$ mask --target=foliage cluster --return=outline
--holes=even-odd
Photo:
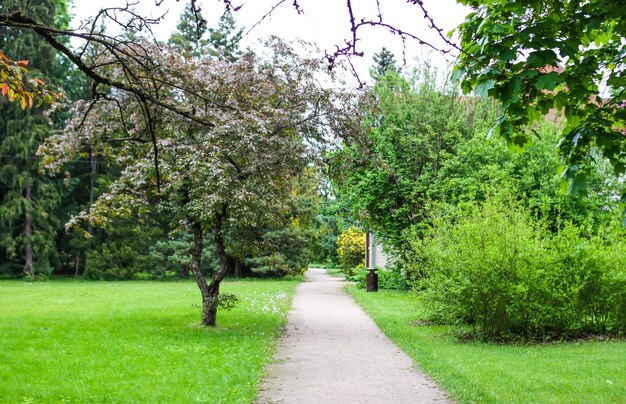
[[[557,232],[550,232],[544,221],[540,220],[521,204],[514,202],[510,192],[502,191],[480,204],[469,202],[441,212],[433,218],[432,228],[422,238],[415,236],[413,244],[413,266],[410,271],[417,280],[417,286],[423,289],[421,293],[433,306],[432,319],[442,323],[471,324],[475,336],[486,340],[567,338],[590,333],[623,333],[626,329],[626,247],[623,228],[606,228],[600,235],[589,235],[586,228],[565,222]]]
[[[119,110],[82,115],[75,109],[50,116],[37,106],[25,110],[0,98],[0,128],[5,129],[0,137],[1,168],[0,173],[0,209],[2,220],[0,231],[0,273],[9,277],[32,272],[46,277],[49,273],[82,275],[94,279],[161,279],[189,275],[192,258],[193,234],[177,213],[162,204],[155,208],[158,191],[135,205],[137,194],[172,178],[159,178],[168,165],[167,156],[159,155],[160,165],[153,170],[146,165],[141,186],[134,187],[118,183],[128,161],[141,159],[133,150],[123,158],[119,157],[136,146],[152,144],[155,155],[147,158],[154,162],[163,145],[155,145],[153,141],[168,135],[162,118],[160,127],[132,122],[142,114],[140,110],[131,111],[135,101],[127,103],[121,127],[114,122]],[[281,216],[281,220],[257,226],[251,234],[249,225],[232,226],[227,233],[228,275],[236,275],[297,273],[307,266],[310,234],[310,220],[303,217],[317,209],[315,198],[306,193],[317,187],[317,177],[312,181],[294,186],[288,180],[285,189],[303,189],[307,191],[279,198],[266,207],[266,212]],[[162,65],[175,67],[175,63],[200,59],[213,66],[202,71],[213,73],[198,86],[203,88],[226,69],[233,74],[233,81],[245,72],[236,68],[248,64],[253,69],[269,71],[271,64],[252,67],[256,60],[249,54],[239,61],[241,54],[237,44],[243,31],[237,28],[232,14],[227,10],[216,28],[202,26],[197,30],[195,16],[188,4],[170,41],[180,52],[166,55]],[[1,30],[0,50],[29,58],[31,73],[65,89],[76,109],[83,103],[96,106],[104,99],[111,101],[120,94],[105,86],[97,92],[84,80],[77,80],[76,71],[42,38],[36,32],[2,26]],[[79,120],[86,118],[75,135],[102,118],[107,128],[94,130],[82,143],[66,148],[73,156],[62,165],[63,176],[49,177],[44,174],[36,150],[53,134],[52,129],[64,126],[71,117]],[[43,18],[45,23],[64,28],[69,18],[65,0],[36,0],[22,10],[20,2],[11,1],[8,7]],[[119,205],[100,216],[84,222],[76,231],[66,232],[62,225],[72,217],[87,217],[92,205],[113,205],[113,197],[104,193],[116,184],[124,195]],[[207,276],[218,267],[213,240],[204,240],[200,271]],[[235,111],[234,100],[219,99],[217,93],[211,93],[208,103],[221,111]],[[197,101],[193,96],[182,97],[175,89],[162,97],[185,106]],[[148,51],[148,48],[133,48],[143,37],[130,32],[124,51],[133,52]],[[287,129],[294,143],[284,142],[287,148],[302,141],[295,130]],[[119,73],[106,64],[91,61],[87,64],[101,65],[111,78]],[[24,71],[27,61],[17,63],[0,56],[0,60]],[[183,135],[188,141],[201,126],[190,125]],[[74,102],[85,90],[98,100]],[[299,176],[300,165],[293,164],[285,178]],[[276,105],[287,105],[284,92],[274,100]],[[243,168],[243,164],[234,159],[226,170]],[[286,84],[287,75],[277,74],[275,84]],[[85,52],[85,57],[103,57],[103,52]],[[186,157],[192,141],[177,151]],[[224,129],[218,136],[230,137],[229,129]],[[203,108],[190,107],[197,116]],[[239,176],[245,180],[250,174],[242,171]],[[182,191],[173,205],[185,198]],[[285,130],[280,124],[271,131]],[[291,108],[300,101],[292,98]],[[270,146],[247,142],[261,148]],[[241,120],[256,120],[248,115]],[[154,116],[166,117],[153,110]],[[257,125],[252,131],[263,132]],[[263,154],[252,150],[252,156]],[[125,140],[112,140],[119,135]],[[212,124],[223,119],[221,115]]]
[[[46,83],[38,78],[27,78],[28,72],[27,66],[29,62],[26,60],[12,60],[0,50],[0,92],[2,96],[6,96],[9,102],[18,101],[22,110],[26,109],[26,107],[32,108],[34,103],[38,106],[45,102],[52,103],[54,98],[59,96],[51,92],[46,87]]]
[[[0,92],[8,97],[0,97],[0,273],[11,275],[22,274],[30,278],[50,275],[59,257],[55,244],[60,226],[59,211],[65,191],[62,185],[62,178],[52,179],[42,175],[40,163],[35,155],[38,145],[56,128],[63,124],[63,115],[57,112],[44,113],[46,105],[42,105],[42,101],[49,102],[54,98],[42,80],[55,87],[70,84],[73,78],[63,60],[57,57],[53,47],[42,40],[35,32],[1,26],[0,31]],[[37,0],[29,3],[30,9],[44,18],[46,22],[63,27],[67,23],[68,15],[66,0]],[[1,8],[16,6],[16,2],[11,0],[2,4]],[[7,55],[30,59],[17,61],[11,60]],[[84,81],[76,80],[73,87],[78,87]],[[68,89],[68,94],[74,93]]]
[[[344,200],[355,217],[381,237],[401,255],[406,250],[407,242],[404,232],[411,226],[421,223],[426,215],[426,200],[442,200],[441,192],[436,193],[436,186],[446,177],[442,170],[453,156],[458,145],[464,143],[484,127],[489,119],[495,116],[494,104],[477,100],[458,100],[455,88],[447,84],[441,85],[442,76],[423,65],[405,77],[386,66],[387,74],[379,77],[374,86],[369,103],[363,104],[362,108],[367,111],[366,136],[360,139],[345,141],[341,148],[329,157],[331,168],[331,179],[340,198]]]
[[[318,213],[314,217],[311,224],[311,244],[310,248],[311,252],[312,260],[322,267],[335,268],[340,268],[337,241],[339,235],[355,225],[346,202],[328,190],[319,198],[319,206]]]
[[[599,151],[610,163],[617,174],[624,174],[626,167],[626,142],[624,136],[626,117],[624,106],[626,99],[626,65],[622,56],[626,50],[623,39],[626,34],[626,11],[613,0],[592,0],[588,1],[566,0],[560,3],[528,1],[524,2],[511,2],[503,0],[461,0],[474,9],[459,28],[462,49],[456,67],[455,77],[463,77],[463,89],[466,93],[472,90],[481,95],[489,95],[500,101],[503,111],[494,128],[511,143],[522,145],[530,140],[525,128],[551,111],[561,114],[565,123],[559,150],[566,168],[565,173],[575,187],[583,185],[589,172],[583,163],[593,153]]]
[[[484,99],[458,97],[456,88],[439,80],[436,74],[423,67],[406,78],[393,71],[377,77],[370,102],[362,106],[368,113],[365,138],[345,142],[329,158],[335,170],[331,177],[338,194],[346,201],[355,217],[382,236],[393,249],[401,268],[396,274],[406,273],[409,286],[422,290],[436,308],[433,319],[458,324],[472,323],[476,336],[488,339],[525,338],[558,338],[589,333],[618,333],[624,331],[623,314],[623,254],[624,245],[619,240],[620,230],[615,228],[624,182],[617,177],[609,161],[594,149],[578,163],[586,173],[585,186],[567,194],[562,175],[563,167],[557,152],[561,128],[558,123],[544,121],[530,128],[525,136],[533,141],[521,151],[498,138],[490,138],[486,133],[499,112],[494,103]],[[489,196],[496,189],[507,190],[498,200],[508,203],[496,208],[496,200]],[[366,272],[357,272],[352,279],[364,282]],[[385,273],[378,278],[386,284]]]
[[[341,268],[349,275],[350,275],[360,266],[364,265],[365,259],[365,233],[354,227],[352,227],[341,233],[337,239],[337,251]]]

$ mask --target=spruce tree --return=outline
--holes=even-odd
[[[177,25],[177,31],[173,33],[169,40],[170,44],[175,46],[184,53],[192,57],[208,56],[213,57],[223,57],[231,61],[237,60],[241,54],[239,47],[239,43],[243,35],[243,29],[236,26],[236,22],[230,10],[226,9],[220,19],[217,28],[207,28],[206,23],[197,23],[197,17],[192,8],[192,4],[190,2],[184,10]]]
[[[374,64],[370,70],[370,73],[373,79],[377,81],[386,74],[391,71],[392,72],[399,73],[400,71],[399,67],[397,66],[395,58],[392,52],[385,47],[383,47],[380,52],[374,54],[373,59]]]
[[[27,277],[41,273],[46,274],[51,271],[50,259],[55,255],[55,240],[59,221],[55,214],[61,198],[58,181],[47,177],[41,172],[39,161],[36,155],[37,148],[51,132],[50,118],[44,115],[44,107],[23,110],[18,103],[9,103],[6,99],[0,98],[0,260],[2,264],[0,271],[15,274],[22,270]],[[29,60],[30,71],[50,83],[57,84],[62,80],[64,73],[53,48],[32,31],[0,27],[0,49],[17,58]],[[31,0],[29,9],[50,24],[63,24],[67,22],[67,8],[64,0]]]

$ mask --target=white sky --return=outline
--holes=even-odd
[[[345,0],[297,0],[305,13],[299,16],[294,9],[291,0],[287,0],[242,40],[242,48],[253,47],[258,40],[269,35],[276,35],[288,40],[299,38],[317,44],[321,50],[333,51],[336,45],[342,45],[350,35],[349,16]],[[429,25],[419,7],[408,4],[406,0],[381,0],[381,10],[385,20],[394,26],[417,35],[441,48],[446,47],[435,31],[428,28]],[[384,46],[393,51],[398,62],[402,63],[402,42],[397,36],[393,36],[384,28],[363,28],[359,35],[363,40],[359,45],[366,56],[352,60],[362,79],[369,81],[368,69],[372,62],[372,56]],[[155,29],[155,34],[159,40],[167,40],[175,28],[181,11],[189,0],[164,0],[160,7],[155,7],[155,0],[139,0],[138,10],[141,14],[156,17],[168,12],[165,18]],[[446,33],[462,22],[469,9],[458,4],[453,0],[425,0],[424,5],[438,26]],[[241,10],[234,15],[238,25],[248,30],[280,0],[239,0],[233,4],[242,5]],[[97,13],[101,7],[125,6],[126,0],[74,0],[73,14],[75,14],[74,27],[82,20]],[[432,64],[440,68],[445,67],[447,59],[430,51],[411,40],[407,45],[406,59],[410,65],[417,56],[430,59]],[[199,0],[204,17],[208,20],[209,26],[215,26],[224,9],[223,0]],[[374,19],[376,15],[375,0],[353,0],[354,11],[356,20],[363,18]]]

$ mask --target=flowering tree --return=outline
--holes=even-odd
[[[152,54],[149,66],[135,65],[132,70],[145,91],[149,91],[154,99],[168,99],[168,103],[176,102],[176,111],[148,102],[138,95],[112,89],[94,100],[76,104],[74,119],[64,132],[52,138],[40,151],[48,168],[58,168],[86,145],[98,143],[100,152],[114,157],[124,168],[121,176],[90,210],[75,219],[86,218],[94,222],[106,223],[108,215],[121,214],[131,206],[141,207],[157,200],[176,214],[178,226],[188,227],[194,234],[192,271],[202,294],[202,325],[215,325],[220,283],[226,274],[227,266],[225,232],[233,226],[257,226],[281,219],[281,209],[275,209],[294,184],[293,178],[305,167],[311,155],[309,145],[322,143],[334,126],[345,125],[352,121],[347,103],[349,94],[323,88],[320,83],[321,75],[328,71],[318,59],[300,59],[287,44],[275,41],[270,44],[267,61],[247,53],[236,61],[208,59],[185,59],[169,47],[162,50],[142,43],[143,50]],[[209,283],[200,272],[203,237],[208,231],[214,239],[219,266]],[[113,80],[124,74],[123,70],[112,69],[110,74]],[[106,64],[105,58],[95,63]]]

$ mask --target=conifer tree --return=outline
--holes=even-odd
[[[378,80],[390,71],[398,73],[400,70],[397,64],[394,56],[392,52],[385,47],[383,47],[380,52],[374,54],[373,59],[374,65],[371,67],[370,72],[371,75],[374,80]]]
[[[226,9],[220,19],[217,28],[207,28],[206,22],[198,24],[196,15],[190,2],[184,10],[177,25],[177,31],[173,33],[169,41],[172,45],[176,46],[181,53],[186,54],[192,57],[208,56],[213,57],[222,57],[232,61],[238,59],[241,54],[239,47],[239,43],[243,35],[243,28],[237,28],[236,23],[231,11]]]
[[[55,253],[56,231],[59,221],[54,213],[60,202],[60,191],[57,180],[50,179],[41,172],[36,152],[38,147],[50,133],[50,119],[43,114],[43,107],[22,109],[19,103],[11,103],[2,97],[0,104],[0,258],[3,263],[2,272],[16,273],[21,269],[27,277],[40,273],[48,274],[51,270],[50,259]],[[1,27],[0,32],[0,48],[20,58],[29,60],[30,72],[52,83],[57,83],[62,79],[63,73],[54,49],[33,31]],[[50,19],[50,24],[67,22],[67,8],[64,0],[31,0],[30,5],[31,10]]]

